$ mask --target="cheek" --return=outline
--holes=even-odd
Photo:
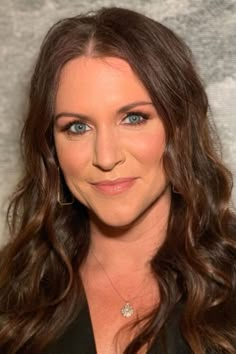
[[[62,139],[57,138],[59,139],[55,139],[55,142],[58,160],[65,177],[71,175],[73,176],[75,173],[78,177],[78,173],[83,170],[89,158],[89,154],[87,146],[86,148],[82,146],[76,141],[65,141]]]
[[[165,136],[159,133],[155,133],[157,134],[148,134],[145,136],[139,137],[141,138],[136,140],[136,139],[131,142],[133,154],[139,162],[146,166],[155,167],[160,164],[162,165],[162,158],[165,148]]]

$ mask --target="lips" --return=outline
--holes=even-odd
[[[135,179],[134,177],[128,177],[126,178],[121,178],[113,180],[104,180],[97,182],[92,183],[92,184],[99,185],[115,185],[121,183],[129,182]]]
[[[127,190],[132,187],[136,180],[137,179],[133,177],[130,177],[126,178],[121,178],[114,180],[103,180],[92,184],[97,190],[103,193],[111,195],[118,194]]]

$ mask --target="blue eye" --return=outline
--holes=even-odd
[[[82,134],[87,130],[89,130],[85,128],[87,127],[86,124],[80,122],[76,123],[72,123],[69,129],[67,129],[71,132],[75,134]]]
[[[125,124],[135,125],[138,125],[146,122],[148,118],[148,115],[143,113],[135,112],[132,112],[128,113],[124,120],[128,123]]]
[[[78,121],[73,121],[71,122],[70,122],[63,127],[62,130],[63,131],[67,132],[68,134],[75,135],[81,135],[90,130],[89,126],[85,123]]]

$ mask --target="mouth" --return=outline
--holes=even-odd
[[[136,181],[137,178],[131,177],[127,177],[129,178],[121,178],[114,180],[105,180],[94,183],[92,183],[92,186],[98,191],[108,195],[115,195],[126,191],[132,187]]]

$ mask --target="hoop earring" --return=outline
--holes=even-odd
[[[57,169],[58,173],[57,190],[57,201],[61,206],[65,206],[72,205],[74,202],[74,197],[75,196],[71,195],[71,200],[69,201],[65,201],[63,197],[63,186],[61,182],[61,177],[60,170],[59,166]]]
[[[177,190],[176,189],[174,185],[172,183],[171,187],[172,185],[172,192],[175,194],[179,194],[181,193]]]

